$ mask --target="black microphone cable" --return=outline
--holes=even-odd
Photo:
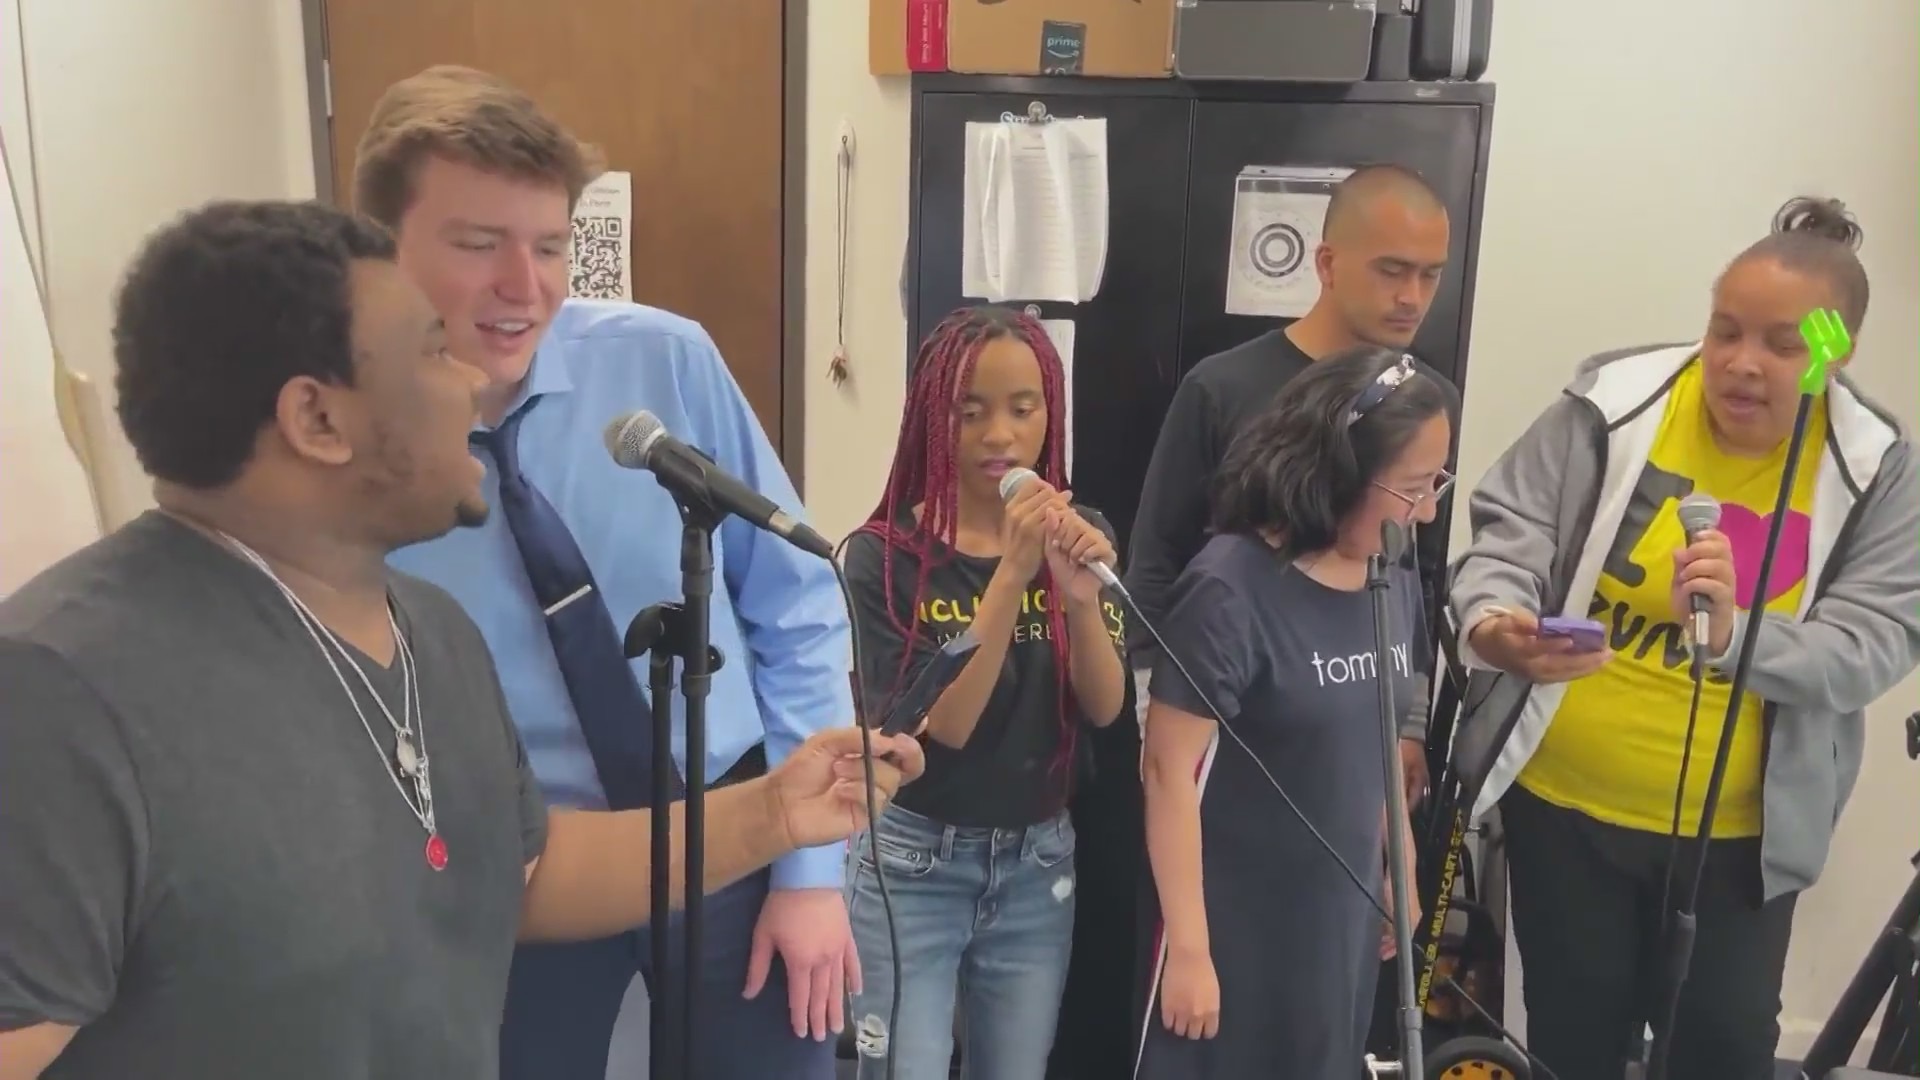
[[[896,919],[877,841],[873,833],[879,822],[873,747],[863,684],[862,642],[863,630],[842,565],[845,548],[855,533],[850,533],[835,546],[831,562],[849,622],[852,657],[851,685],[857,724],[861,734],[865,797],[871,860],[887,929],[891,986],[885,1031],[875,1032],[860,1018],[850,1018],[855,1032],[856,1056],[864,1056],[864,1044],[878,1040],[885,1055],[885,1078],[892,1080],[895,1074],[893,1040],[901,1003],[902,971]],[[883,558],[891,558],[890,552],[883,551]]]
[[[1669,857],[1664,877],[1661,904],[1663,939],[1672,942],[1674,913],[1669,906],[1681,850],[1683,812],[1693,746],[1705,680],[1708,642],[1691,638],[1689,642],[1691,693],[1681,761],[1678,774],[1669,840]],[[1720,504],[1709,496],[1697,492],[1682,500],[1679,511],[1686,539],[1690,544],[1696,531],[1718,527],[1721,511]],[[1668,962],[1685,964],[1676,954]],[[1690,926],[1683,931],[1690,939],[1694,930]]]
[[[1130,594],[1122,587],[1115,590],[1124,602],[1129,615],[1145,628],[1166,659],[1170,661],[1204,705],[1221,733],[1229,737],[1247,756],[1279,795],[1291,813],[1325,854],[1335,862],[1372,908],[1390,922],[1393,916],[1374,896],[1347,862],[1307,817],[1259,757],[1233,728],[1149,619],[1142,614]],[[1450,975],[1436,973],[1440,979],[1505,1040],[1521,1052],[1544,1080],[1558,1080],[1557,1074],[1500,1023]],[[1402,823],[1390,822],[1388,828],[1398,828]],[[1150,1023],[1155,1019],[1148,1015],[1143,1022]]]
[[[1697,910],[1713,828],[1745,696],[1758,634],[1764,621],[1768,588],[1791,505],[1814,400],[1824,394],[1826,360],[1802,323],[1802,333],[1814,358],[1801,378],[1799,403],[1787,447],[1771,519],[1752,592],[1753,606],[1745,621],[1723,721],[1704,797],[1690,872],[1682,887],[1683,903],[1672,913],[1663,998],[1647,1059],[1646,1080],[1667,1080],[1672,1038],[1678,1023],[1681,995],[1689,972],[1697,922]],[[1696,676],[1695,706],[1702,678]],[[1707,643],[1694,643],[1703,652]]]
[[[1682,818],[1693,746],[1706,676],[1705,652],[1706,642],[1692,643],[1690,670],[1691,690],[1685,737],[1677,781],[1669,842],[1669,855],[1663,883],[1661,903],[1663,938],[1670,942],[1676,941],[1674,921],[1679,914],[1670,908],[1676,871],[1680,858],[1682,838]],[[1679,977],[1684,978],[1685,959],[1680,956],[1678,946],[1670,947],[1669,964],[1679,964],[1683,969]],[[1693,920],[1688,916],[1686,929],[1680,930],[1690,943],[1693,933]]]

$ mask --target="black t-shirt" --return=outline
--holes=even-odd
[[[1271,404],[1282,388],[1314,362],[1280,328],[1200,361],[1181,381],[1164,420],[1144,480],[1128,554],[1125,583],[1142,613],[1157,625],[1167,611],[1173,582],[1209,540],[1211,482],[1235,437]],[[1129,633],[1135,668],[1153,668],[1158,649],[1137,620]],[[1430,587],[1442,579],[1443,548],[1437,543],[1421,545],[1423,576]],[[1457,439],[1460,410],[1458,390],[1436,370],[1420,362],[1418,370],[1437,382],[1446,396]]]
[[[949,825],[1015,829],[1045,821],[1063,809],[1071,790],[1072,762],[1060,762],[1060,672],[1050,644],[1047,589],[1036,579],[1026,594],[1000,676],[965,747],[956,750],[933,740],[926,740],[927,769],[922,778],[902,789],[894,801],[907,810]],[[943,643],[965,631],[1000,559],[968,556],[938,546],[916,618],[913,611],[919,561],[908,551],[892,550],[893,597],[886,597],[882,541],[865,531],[848,540],[845,571],[856,614],[863,702],[875,718],[884,715],[885,703],[906,686]],[[1117,651],[1125,634],[1121,605],[1110,596],[1102,598],[1108,629]],[[1082,507],[1078,511],[1112,540],[1112,528],[1099,513]],[[911,645],[895,629],[896,622],[915,629]],[[1084,720],[1068,691],[1067,699],[1076,724]]]

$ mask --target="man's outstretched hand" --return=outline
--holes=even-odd
[[[768,775],[768,790],[774,802],[775,816],[793,849],[839,842],[868,827],[862,732],[858,728],[848,727],[816,733]],[[875,812],[884,811],[901,785],[921,776],[925,767],[924,751],[916,741],[907,735],[886,736],[872,734]]]

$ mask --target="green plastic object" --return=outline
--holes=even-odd
[[[1830,364],[1846,356],[1851,348],[1850,335],[1838,313],[1831,309],[1815,309],[1804,317],[1799,326],[1799,332],[1808,349],[1809,363],[1800,378],[1799,387],[1800,394],[1817,396],[1825,393],[1827,382],[1827,369]]]

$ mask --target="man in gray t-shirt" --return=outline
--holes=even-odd
[[[465,451],[479,377],[445,352],[443,325],[398,268],[386,233],[321,204],[227,203],[194,212],[155,236],[133,265],[120,294],[115,330],[120,419],[154,486],[160,508],[61,562],[0,603],[0,1078],[99,1080],[488,1080],[498,1072],[498,1029],[514,939],[596,939],[644,923],[649,911],[650,813],[552,812],[543,808],[478,629],[442,590],[386,570],[390,550],[484,518],[480,464]],[[856,730],[818,734],[769,775],[709,794],[704,885],[714,888],[798,847],[843,840],[863,820]],[[912,739],[874,737],[879,805],[924,764]]]
[[[436,873],[423,860],[424,831],[412,821],[328,664],[270,578],[177,519],[155,511],[51,570],[0,606],[0,675],[8,715],[0,719],[0,818],[7,827],[0,862],[0,1027],[45,1020],[84,1028],[49,1075],[98,1077],[489,1076],[505,980],[520,914],[523,868],[543,853],[548,815],[498,695],[488,653],[476,630],[444,592],[404,577],[391,582],[394,615],[412,651],[446,868]],[[379,698],[397,705],[405,693],[401,671],[346,646]],[[341,664],[366,713],[379,711],[351,669]],[[392,729],[376,718],[382,758],[396,746]]]

